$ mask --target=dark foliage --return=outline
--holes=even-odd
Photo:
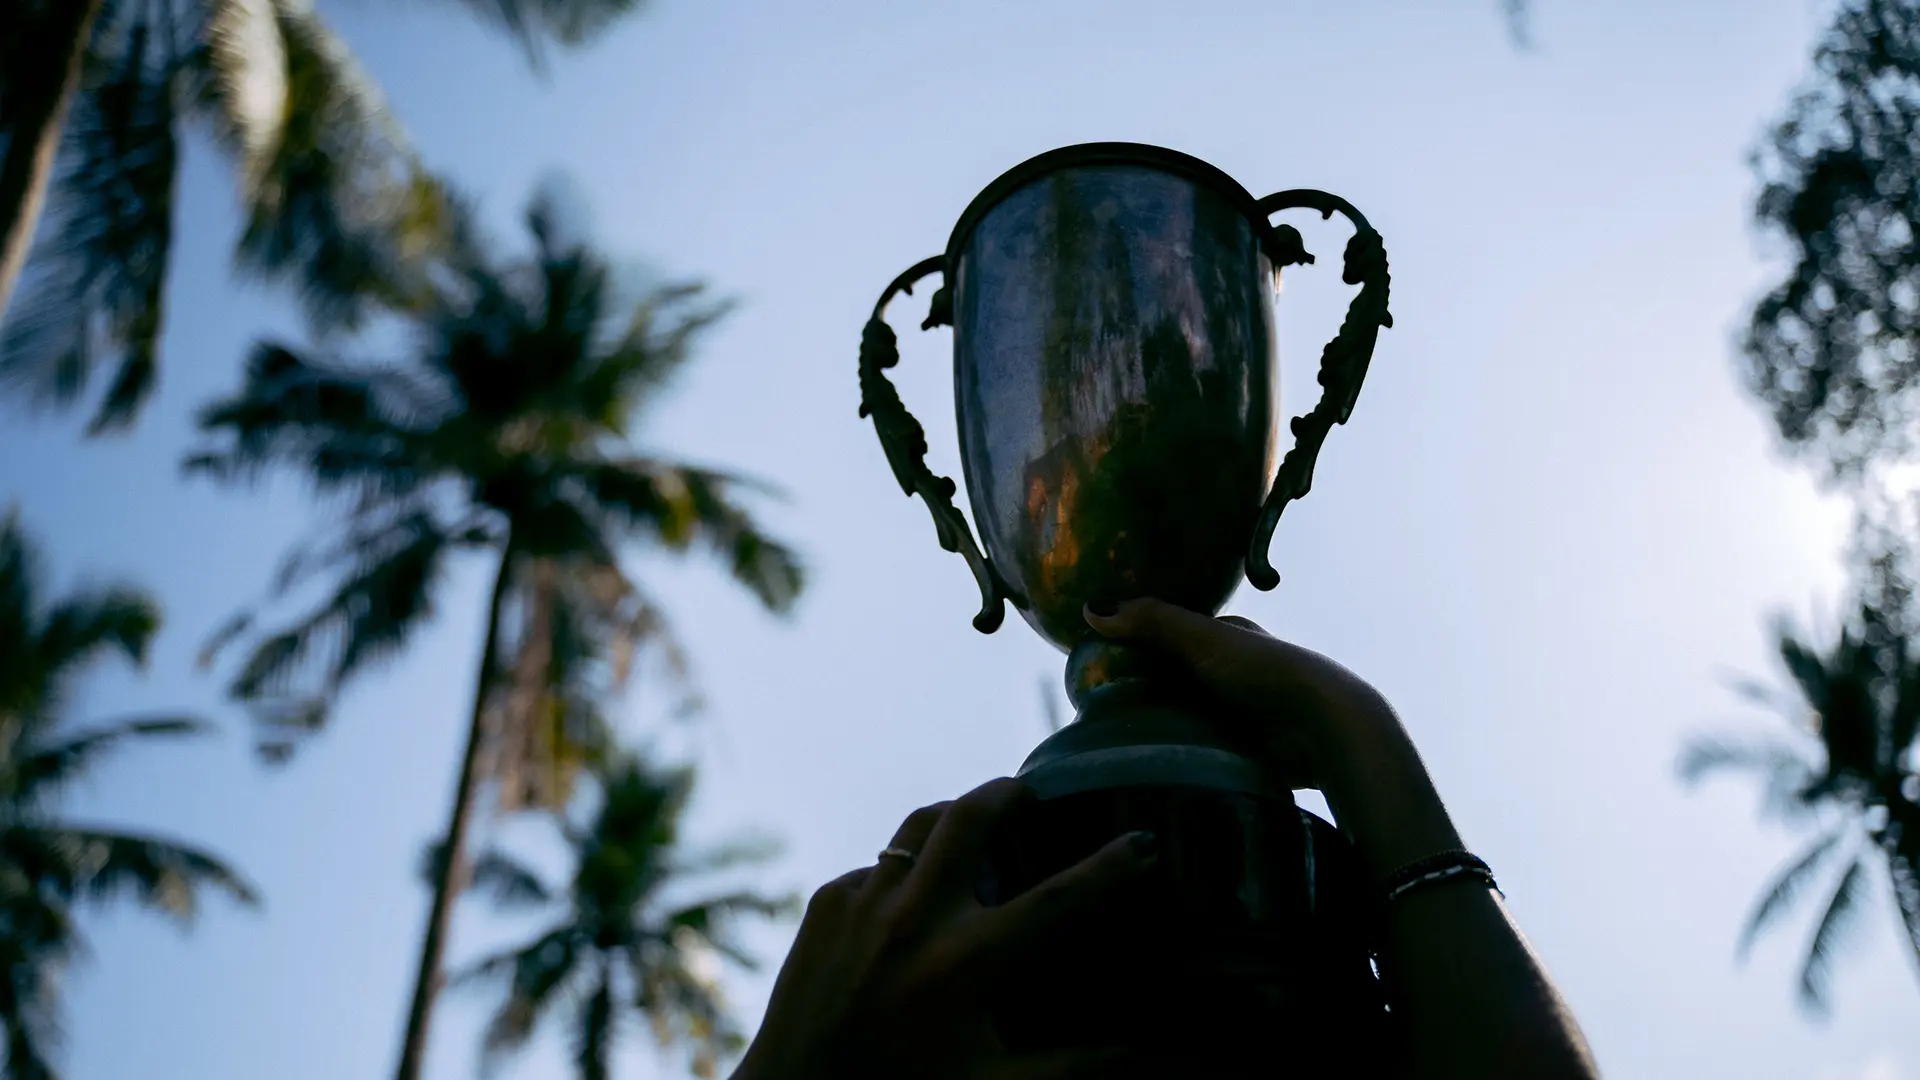
[[[258,902],[252,887],[212,855],[168,839],[77,824],[57,815],[62,795],[108,755],[135,740],[196,734],[205,727],[193,719],[160,716],[129,718],[75,729],[63,721],[63,707],[75,683],[92,665],[115,654],[141,664],[159,621],[157,608],[144,593],[124,587],[75,591],[59,597],[43,597],[46,585],[35,551],[12,513],[0,520],[0,1031],[6,1080],[52,1080],[61,1039],[62,975],[85,951],[84,938],[75,922],[76,905],[126,898],[184,923],[194,918],[202,892],[216,889],[247,905]]]
[[[1920,629],[1908,565],[1894,534],[1882,534],[1866,569],[1866,585],[1836,639],[1824,648],[1813,645],[1783,621],[1776,633],[1777,651],[1792,690],[1784,696],[1756,683],[1741,687],[1744,696],[1778,710],[1788,722],[1787,732],[1755,736],[1697,738],[1688,745],[1679,768],[1689,782],[1729,769],[1754,774],[1763,787],[1763,813],[1816,832],[1816,838],[1777,874],[1751,912],[1739,938],[1742,955],[1760,933],[1778,922],[1823,876],[1827,879],[1818,919],[1801,964],[1799,1000],[1813,1014],[1824,1015],[1830,1004],[1832,966],[1865,903],[1871,861],[1883,863],[1917,963],[1920,959]]]
[[[439,185],[422,170],[377,90],[310,4],[293,0],[105,0],[86,50],[84,74],[66,121],[46,216],[17,296],[0,298],[0,386],[36,406],[71,407],[94,392],[102,367],[110,372],[94,403],[90,430],[97,433],[131,425],[156,386],[180,144],[192,133],[207,135],[229,160],[240,192],[243,226],[235,251],[236,268],[250,277],[293,287],[317,332],[353,329],[378,307],[406,306],[419,293],[418,263],[440,239],[442,205]],[[462,0],[475,15],[510,34],[538,59],[543,41],[581,45],[639,6],[637,0]],[[0,45],[0,145],[5,145],[11,101],[4,60],[11,50],[52,47],[21,32]]]
[[[1793,262],[1786,277],[1755,306],[1744,344],[1747,377],[1755,394],[1768,405],[1784,440],[1828,464],[1837,476],[1852,477],[1875,458],[1907,456],[1913,449],[1914,387],[1920,376],[1920,259],[1914,247],[1920,213],[1920,7],[1911,0],[1845,0],[1814,56],[1815,74],[1771,132],[1755,163],[1764,186],[1755,208],[1760,228],[1785,242]]]
[[[526,711],[546,715],[570,701],[585,709],[609,681],[590,679],[584,665],[606,664],[605,677],[623,673],[625,652],[666,632],[661,614],[622,570],[618,552],[632,542],[677,551],[705,548],[770,609],[785,610],[802,585],[799,563],[790,549],[760,531],[739,496],[765,488],[733,474],[641,454],[627,437],[656,393],[689,357],[694,338],[724,310],[699,303],[695,288],[666,288],[622,307],[605,261],[581,242],[564,237],[550,201],[542,198],[527,215],[536,250],[529,261],[496,263],[463,225],[414,317],[417,352],[401,362],[357,361],[268,342],[255,349],[241,390],[201,412],[207,445],[187,462],[189,472],[240,483],[277,469],[306,478],[335,509],[318,539],[291,554],[274,590],[281,595],[327,581],[321,602],[283,628],[257,635],[229,685],[235,697],[259,705],[273,746],[321,721],[328,703],[354,675],[397,654],[427,618],[447,561],[463,551],[507,552],[512,632],[496,659],[505,673],[524,665],[530,688]],[[230,637],[255,634],[251,616],[235,621]]]
[[[626,1009],[639,1010],[662,1048],[686,1044],[694,1076],[714,1077],[722,1059],[745,1044],[729,1014],[718,981],[718,962],[724,959],[752,969],[753,961],[729,935],[741,916],[776,917],[793,913],[797,898],[731,890],[691,900],[682,893],[687,883],[708,874],[762,861],[774,853],[768,844],[737,844],[698,854],[685,851],[679,829],[694,778],[690,769],[658,769],[635,757],[621,756],[599,771],[600,807],[583,826],[561,825],[574,862],[573,879],[563,888],[548,887],[538,874],[497,849],[476,859],[472,885],[505,908],[554,911],[557,918],[525,943],[478,962],[457,978],[505,983],[508,995],[487,1029],[484,1047],[489,1062],[521,1048],[544,1017],[567,1012],[581,1080],[606,1080]]]

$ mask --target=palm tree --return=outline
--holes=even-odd
[[[480,784],[500,777],[496,747],[547,748],[550,759],[584,760],[580,745],[604,745],[590,703],[623,672],[616,648],[660,633],[660,614],[621,568],[621,547],[644,542],[677,552],[703,546],[770,610],[786,610],[803,582],[795,555],[763,533],[736,496],[756,486],[736,476],[637,452],[626,434],[720,309],[698,306],[693,288],[659,289],[632,305],[621,305],[606,261],[583,243],[565,238],[552,199],[542,195],[526,215],[536,248],[533,259],[501,266],[484,254],[460,210],[430,295],[413,316],[417,355],[401,362],[354,361],[266,342],[255,349],[240,392],[205,409],[200,424],[213,443],[188,469],[233,482],[279,468],[304,476],[337,507],[317,542],[290,557],[279,592],[331,573],[335,585],[317,609],[255,643],[230,686],[236,697],[257,704],[269,747],[279,752],[319,723],[343,682],[399,652],[428,617],[446,565],[461,552],[486,552],[495,566],[469,726],[423,946],[399,1076],[416,1077],[441,971],[448,917],[469,871],[465,841]]]
[[[14,511],[0,518],[0,1016],[6,1080],[50,1080],[57,1075],[52,1061],[59,1044],[62,971],[84,952],[85,941],[74,920],[74,905],[126,897],[185,923],[192,921],[202,889],[220,890],[246,905],[257,904],[256,892],[233,871],[206,852],[158,837],[73,823],[55,814],[60,797],[104,757],[133,740],[194,734],[205,729],[197,720],[172,717],[131,718],[74,730],[61,717],[76,681],[92,664],[115,653],[142,664],[159,621],[156,605],[145,593],[125,587],[84,590],[49,599],[35,548],[22,531]]]
[[[132,423],[155,384],[180,141],[196,125],[229,158],[239,181],[244,223],[235,259],[245,273],[295,284],[316,327],[354,326],[373,302],[407,294],[406,269],[436,234],[439,188],[423,173],[376,90],[307,0],[10,0],[0,74],[0,315],[10,316],[0,347],[0,378],[34,403],[61,407],[77,401],[106,357],[117,358],[116,369],[94,412],[90,430],[98,432]],[[639,0],[465,0],[473,14],[517,37],[537,61],[545,40],[578,45],[639,5]],[[52,208],[17,305],[8,305],[26,265],[43,206]]]
[[[1743,956],[1757,936],[1781,918],[1824,875],[1824,902],[1801,964],[1798,999],[1811,1014],[1824,1016],[1830,1006],[1832,964],[1871,887],[1872,863],[1882,859],[1916,959],[1920,962],[1920,667],[1911,594],[1889,559],[1880,559],[1854,614],[1827,648],[1816,647],[1783,620],[1776,630],[1776,648],[1793,688],[1790,696],[1753,684],[1741,686],[1743,694],[1775,709],[1789,722],[1787,730],[1754,737],[1700,737],[1691,741],[1681,757],[1680,772],[1689,783],[1723,770],[1756,774],[1763,785],[1763,813],[1817,831],[1814,839],[1776,874],[1747,918],[1737,946]]]
[[[534,872],[496,848],[477,858],[473,883],[505,908],[554,909],[559,917],[529,941],[479,962],[455,977],[463,981],[504,980],[508,993],[483,1037],[486,1064],[522,1047],[543,1019],[564,1008],[573,1029],[581,1080],[606,1080],[624,1005],[644,1014],[661,1049],[689,1043],[693,1074],[714,1077],[721,1057],[738,1052],[745,1040],[729,1015],[718,981],[719,960],[726,959],[751,969],[755,961],[726,935],[732,921],[743,914],[776,918],[797,907],[793,896],[772,897],[748,891],[724,892],[691,902],[673,898],[687,881],[702,874],[763,860],[773,853],[764,845],[738,844],[691,856],[679,850],[680,821],[695,780],[691,768],[656,769],[635,756],[622,756],[599,772],[600,807],[584,829],[562,821],[560,826],[573,857],[573,877],[564,889],[552,889]]]

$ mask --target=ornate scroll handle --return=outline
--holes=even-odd
[[[1005,592],[990,562],[977,545],[965,518],[952,502],[957,488],[953,480],[933,474],[924,461],[928,449],[923,428],[904,405],[884,371],[899,362],[896,334],[884,320],[886,306],[897,293],[909,293],[918,280],[945,268],[945,256],[937,256],[918,263],[894,280],[884,291],[863,330],[859,357],[860,417],[871,416],[892,471],[906,495],[919,494],[933,517],[941,548],[964,556],[983,595],[981,609],[972,622],[981,633],[991,633],[1003,622]],[[951,324],[950,293],[943,287],[933,295],[931,311],[921,329]]]
[[[1285,505],[1308,494],[1317,456],[1332,425],[1346,423],[1353,410],[1381,328],[1393,326],[1388,307],[1390,279],[1383,241],[1361,213],[1343,198],[1312,189],[1293,189],[1260,199],[1257,209],[1269,216],[1282,210],[1304,207],[1320,211],[1324,220],[1338,210],[1356,229],[1344,252],[1343,282],[1361,285],[1335,338],[1324,348],[1318,378],[1323,394],[1311,412],[1293,419],[1289,427],[1296,440],[1281,464],[1254,531],[1245,563],[1247,578],[1258,590],[1271,590],[1280,580],[1267,555],[1271,539]],[[1298,231],[1284,224],[1275,229],[1276,267],[1315,261],[1305,250]]]

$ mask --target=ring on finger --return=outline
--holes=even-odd
[[[879,851],[876,857],[876,863],[889,858],[898,858],[911,867],[917,859],[917,853],[909,849],[898,846],[889,846]]]

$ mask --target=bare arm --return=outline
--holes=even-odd
[[[1149,599],[1120,604],[1109,616],[1089,611],[1088,623],[1108,637],[1151,645],[1184,663],[1248,727],[1292,786],[1323,790],[1340,827],[1354,842],[1366,871],[1376,880],[1417,859],[1464,846],[1404,727],[1383,697],[1364,681],[1328,658],[1275,639],[1245,620],[1215,620]],[[1406,1024],[1413,1075],[1422,1078],[1594,1078],[1599,1075],[1575,1020],[1495,893],[1470,878],[1458,878],[1407,892],[1387,906],[1382,962],[1395,1010]]]

